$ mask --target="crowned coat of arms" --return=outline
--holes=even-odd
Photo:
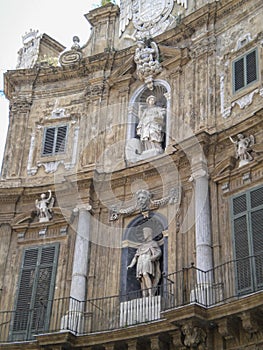
[[[160,34],[166,30],[175,23],[176,18],[172,15],[172,11],[174,7],[174,3],[181,5],[185,8],[187,8],[187,0],[122,0],[120,3],[121,14],[120,17],[120,36],[122,32],[124,32],[125,28],[128,24],[129,20],[132,20],[134,26],[137,32],[136,35],[137,39],[156,36]]]

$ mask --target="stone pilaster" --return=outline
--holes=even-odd
[[[27,134],[26,131],[28,120],[32,102],[30,98],[22,97],[14,98],[10,104],[9,124],[9,128],[7,138],[7,144],[5,152],[4,157],[3,177],[9,176],[10,177],[19,177],[21,174],[23,158],[23,153],[26,149],[25,144],[26,146],[27,138],[24,136]],[[12,161],[9,160],[12,159]]]

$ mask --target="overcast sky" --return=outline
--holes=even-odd
[[[0,163],[1,165],[3,152],[6,140],[6,132],[8,124],[8,102],[1,92],[3,89],[3,73],[9,70],[15,69],[17,62],[17,52],[22,46],[22,36],[31,29],[37,30],[41,33],[45,33],[53,38],[65,46],[70,48],[73,42],[72,39],[74,35],[79,36],[81,45],[85,44],[88,39],[90,31],[90,25],[84,16],[87,13],[98,6],[101,0],[76,0],[72,1],[66,0],[46,0],[42,1],[36,0],[0,0],[0,43],[1,47],[0,62],[0,151]]]

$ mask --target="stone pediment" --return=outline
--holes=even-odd
[[[189,49],[188,47],[184,47],[168,46],[159,44],[158,46],[159,48],[160,54],[162,58],[162,65],[166,68],[167,68],[172,65],[178,66],[179,65],[181,66],[186,64],[190,59],[189,53]]]
[[[13,228],[14,229],[24,228],[29,226],[30,224],[30,227],[35,227],[43,225],[39,221],[36,210],[31,210],[33,211],[28,211],[24,213],[20,214],[16,216],[15,217],[10,224]],[[65,216],[70,219],[71,213],[66,213],[66,215],[63,215],[60,208],[58,208],[54,207],[52,211],[52,215],[53,215],[52,219],[50,221],[43,223],[46,225],[44,226],[51,225],[64,221],[65,221]]]
[[[112,71],[112,72],[108,80],[108,84],[111,86],[122,81],[128,80],[132,78],[132,75],[135,71],[135,67],[134,58],[135,57],[131,56],[125,61],[125,63],[120,65],[119,67]]]
[[[231,156],[220,162],[215,168],[211,175],[214,180],[215,178],[215,182],[217,178],[222,175],[227,174],[232,170],[234,169],[237,161],[237,159]]]

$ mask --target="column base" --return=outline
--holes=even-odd
[[[197,303],[202,305],[206,307],[214,305],[223,301],[223,285],[220,283],[216,284],[206,283],[199,283],[191,290],[190,297],[190,302],[193,303]]]
[[[73,332],[75,334],[83,334],[84,331],[85,319],[83,312],[77,311],[68,311],[66,315],[65,315],[61,318],[60,329],[61,331],[65,330]]]

